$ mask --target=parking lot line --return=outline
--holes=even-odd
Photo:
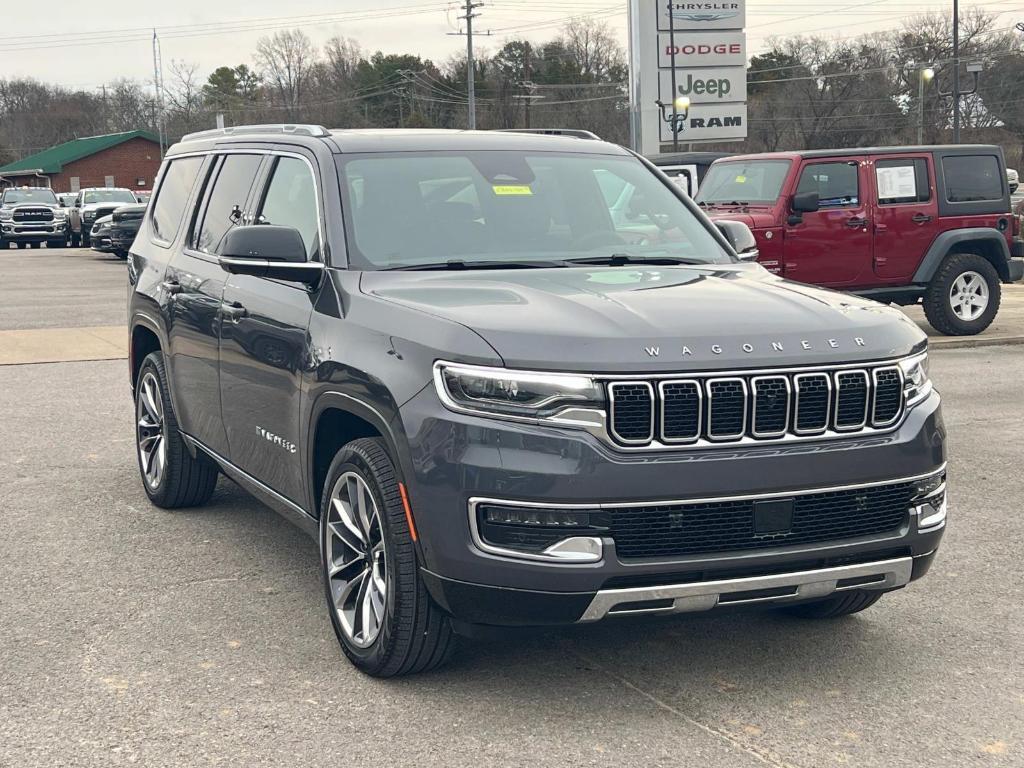
[[[96,326],[92,327],[18,330],[0,331],[0,365],[13,365],[38,363],[71,362],[97,360],[123,359],[127,357],[127,330],[122,326]]]

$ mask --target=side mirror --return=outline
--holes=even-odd
[[[67,207],[66,206],[65,202],[61,199],[58,199],[59,207],[63,208]]]
[[[820,206],[819,199],[819,193],[814,191],[795,194],[792,201],[792,209],[796,214],[817,212]]]
[[[747,225],[741,222],[724,220],[718,220],[714,223],[736,253],[740,261],[751,262],[758,260],[759,252],[755,237]]]
[[[239,226],[229,231],[225,237],[219,259],[220,266],[228,273],[264,277],[313,285],[318,284],[323,274],[323,263],[307,261],[305,245],[298,230],[290,227],[267,225]]]

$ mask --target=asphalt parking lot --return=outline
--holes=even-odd
[[[1024,766],[1024,599],[1020,475],[1024,346],[935,347],[931,373],[943,395],[950,437],[951,523],[932,574],[856,617],[829,623],[808,623],[756,611],[605,624],[464,645],[454,664],[432,674],[384,683],[361,676],[342,657],[323,607],[315,543],[224,479],[208,508],[168,513],[150,506],[137,478],[123,340],[125,284],[123,262],[85,250],[0,251],[0,584],[0,766],[238,765],[485,766]]]

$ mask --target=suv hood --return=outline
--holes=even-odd
[[[906,354],[925,343],[925,334],[901,312],[869,300],[778,279],[756,264],[723,265],[664,267],[614,267],[452,272],[365,272],[361,280],[362,291],[368,296],[462,324],[476,332],[491,345],[509,367],[602,372],[728,369],[878,360]]]
[[[761,229],[776,226],[775,217],[769,209],[756,210],[746,209],[707,209],[706,214],[713,220],[724,220],[742,222],[752,229]]]

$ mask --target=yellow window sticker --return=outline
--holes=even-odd
[[[493,185],[494,194],[498,196],[532,196],[532,188],[528,185]]]
[[[737,175],[735,178],[735,182],[741,184],[746,182],[746,177],[743,175]]]

